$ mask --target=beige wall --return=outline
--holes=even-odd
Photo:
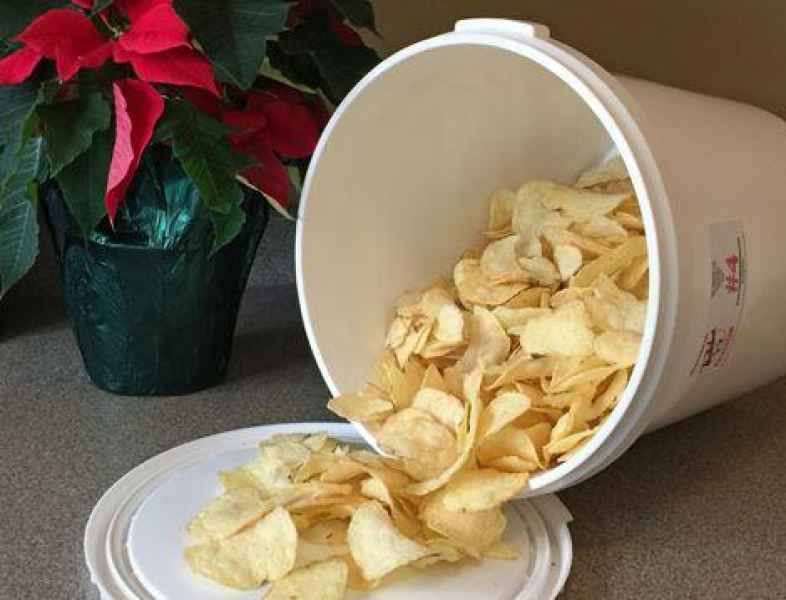
[[[554,37],[579,49],[609,70],[653,80],[687,89],[740,100],[766,108],[786,118],[786,0],[372,0],[376,9],[384,46],[393,50],[432,35],[450,30],[454,21],[460,18],[484,16],[505,17],[537,21],[549,25]]]

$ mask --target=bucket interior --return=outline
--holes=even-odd
[[[571,184],[581,172],[605,159],[615,149],[611,137],[583,98],[566,83],[533,59],[496,46],[463,43],[409,48],[361,84],[337,111],[316,152],[303,201],[298,242],[299,285],[306,325],[319,366],[332,393],[354,391],[366,382],[371,368],[381,351],[394,304],[403,291],[421,288],[441,275],[448,276],[463,252],[479,240],[487,219],[488,197],[498,187],[516,189],[528,179],[541,178]]]

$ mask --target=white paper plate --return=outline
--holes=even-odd
[[[132,470],[109,489],[95,507],[87,525],[85,536],[86,561],[93,581],[100,590],[103,600],[259,600],[260,592],[238,592],[192,575],[181,556],[188,542],[185,527],[190,518],[221,491],[217,476],[218,471],[245,463],[256,455],[256,445],[261,440],[277,433],[310,433],[322,431],[348,442],[363,443],[351,425],[330,423],[300,423],[249,428],[200,439],[160,454]],[[444,565],[423,571],[404,573],[393,582],[371,592],[349,592],[349,599],[401,600],[479,598],[486,600],[535,599],[551,600],[562,590],[571,566],[572,546],[568,526],[572,516],[555,495],[511,503],[506,510],[509,523],[506,539],[522,555],[515,561],[490,560],[482,562],[466,561],[459,565]]]

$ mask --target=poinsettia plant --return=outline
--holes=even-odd
[[[376,53],[364,44],[356,28],[375,31],[374,16],[369,0],[30,0],[3,0],[0,6],[0,297],[31,267],[37,253],[36,197],[38,185],[54,180],[71,215],[86,239],[99,225],[112,227],[145,151],[151,144],[165,144],[196,186],[214,224],[214,250],[220,249],[240,231],[245,219],[242,185],[258,190],[281,213],[291,211],[303,169],[328,118],[328,105],[337,103],[378,60]]]

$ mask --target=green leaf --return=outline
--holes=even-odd
[[[28,187],[37,169],[41,154],[42,139],[32,138],[25,142],[18,156],[19,161],[13,174],[7,180],[0,193],[0,297],[26,273],[33,264],[38,253],[38,229],[36,205],[27,198]]]
[[[173,144],[173,154],[180,162],[186,172],[198,187],[202,200],[209,209],[224,214],[230,213],[240,191],[234,177],[237,170],[237,156],[233,151],[226,136],[227,127],[204,114],[188,102],[173,102],[169,115]]]
[[[342,43],[325,17],[316,17],[280,34],[279,41],[281,48],[289,61],[305,55],[311,57],[322,81],[321,87],[332,102],[338,103],[366,73],[374,67],[381,60],[375,51],[365,46],[347,46]],[[289,77],[290,75],[281,63],[277,64],[271,53],[271,62]]]
[[[373,8],[369,0],[331,0],[336,9],[348,19],[352,25],[370,30],[378,35],[376,27]]]
[[[270,61],[271,67],[282,73],[287,80],[301,84],[313,89],[320,89],[325,86],[325,82],[321,76],[313,58],[309,53],[297,53],[289,54],[285,53],[277,41],[268,41],[267,57]]]
[[[94,0],[93,6],[90,15],[94,16],[114,3],[114,0]]]
[[[39,115],[44,124],[45,136],[52,175],[56,176],[59,171],[70,163],[90,147],[94,133],[105,130],[110,126],[111,108],[98,90],[81,96],[74,100],[39,107]]]
[[[37,105],[41,100],[39,93],[39,86],[31,82],[26,82],[18,85],[8,86],[0,86],[0,146],[11,146],[10,152],[16,152],[22,144],[25,127]]]
[[[113,144],[113,137],[110,131],[102,131],[95,134],[90,148],[61,170],[56,178],[62,192],[66,205],[79,226],[83,236],[87,238],[106,214],[104,201]]]
[[[280,32],[284,27],[290,4],[282,0],[227,0],[220,2],[213,0],[175,0],[174,8],[187,24],[213,64],[217,78],[243,89],[250,89],[265,56],[266,38]]]
[[[215,212],[210,212],[210,217],[214,230],[214,240],[211,252],[211,256],[220,250],[239,234],[246,220],[246,215],[242,207],[243,195],[242,191],[238,186],[239,196],[228,214],[223,214]]]
[[[259,74],[270,79],[299,90],[308,94],[317,94],[318,90],[303,83],[300,83],[288,78],[283,72],[272,65],[269,56],[264,60],[262,65],[259,70]]]
[[[27,26],[33,19],[51,8],[61,7],[69,4],[68,0],[2,0],[0,3],[0,37],[9,38],[14,36]]]

